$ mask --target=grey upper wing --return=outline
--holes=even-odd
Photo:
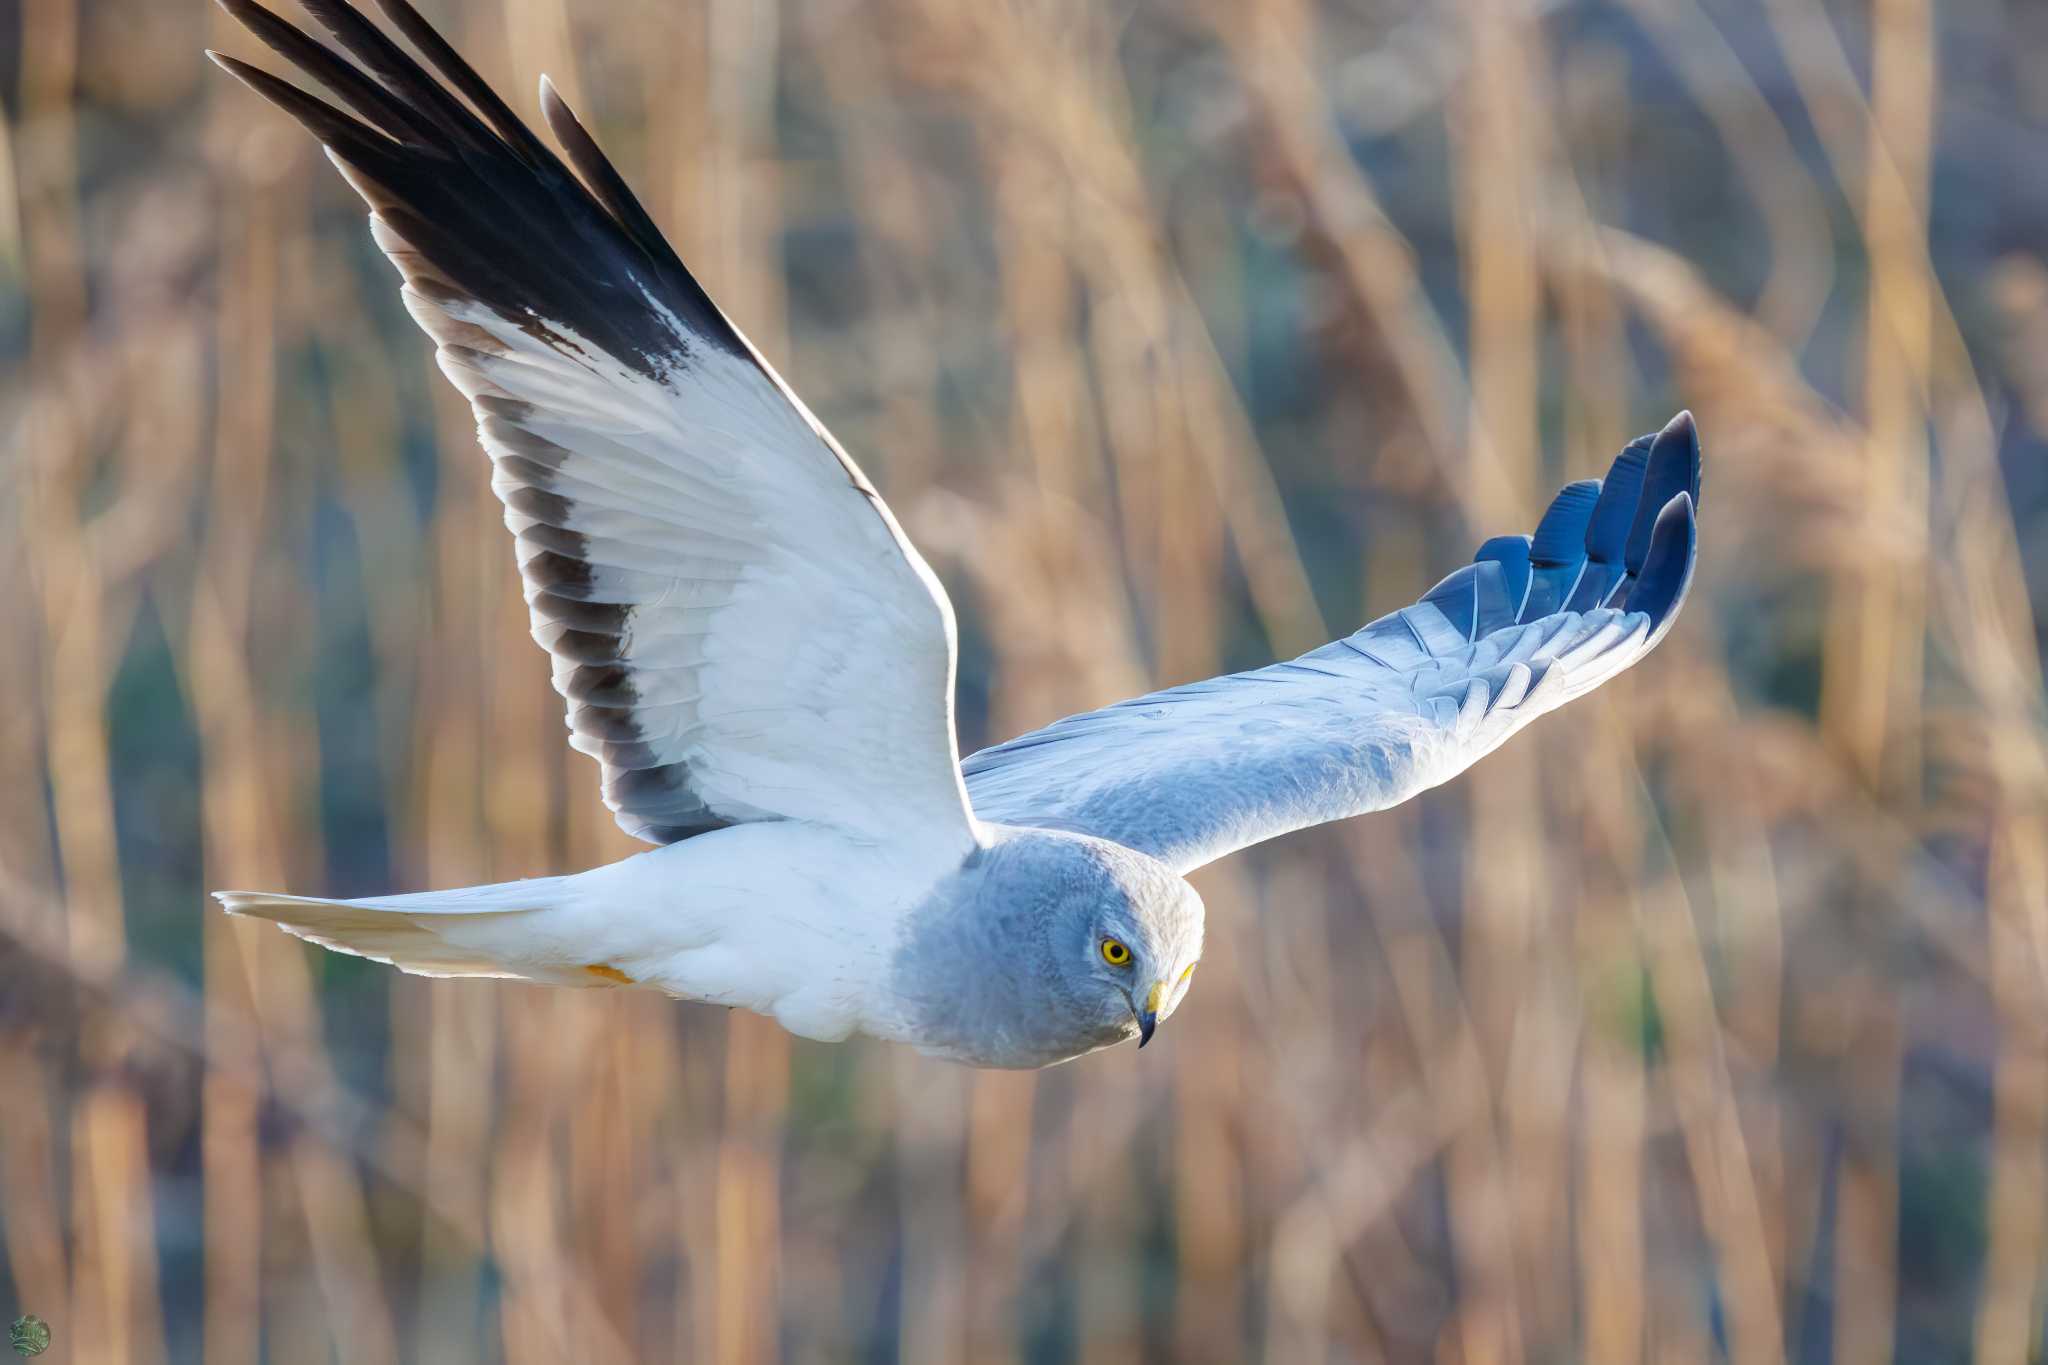
[[[1645,655],[1672,625],[1689,589],[1696,558],[1701,453],[1692,417],[1682,413],[1660,433],[1630,443],[1602,481],[1576,482],[1559,492],[1533,536],[1498,537],[1416,603],[1289,663],[1177,687],[1066,719],[971,756],[962,765],[975,814],[986,821],[1087,832],[1142,850],[1182,872],[1282,832],[1391,806],[1458,774],[1530,721],[1603,683]]]

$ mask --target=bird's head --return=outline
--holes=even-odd
[[[1144,854],[1092,837],[1055,831],[989,827],[993,840],[935,893],[925,914],[918,915],[899,955],[897,981],[927,1049],[978,1065],[1024,1067],[1049,1065],[1136,1037],[1142,1046],[1185,997],[1202,950],[1204,907],[1195,890],[1168,867]]]
[[[1084,1013],[1093,1013],[1091,1035],[1116,1041],[1135,1033],[1141,1048],[1150,1041],[1158,1024],[1170,1016],[1189,987],[1202,951],[1205,907],[1190,884],[1151,859],[1112,857],[1106,859],[1097,885],[1071,898],[1058,912],[1065,933],[1056,947],[1077,989],[1071,1004]]]

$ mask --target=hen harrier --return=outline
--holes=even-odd
[[[310,129],[371,210],[370,226],[445,374],[470,399],[516,549],[534,637],[550,655],[573,746],[600,762],[604,798],[624,829],[658,848],[574,876],[345,902],[246,892],[218,893],[228,911],[271,919],[302,938],[427,975],[514,977],[569,986],[637,985],[770,1014],[794,1033],[831,1040],[861,1031],[979,1066],[1040,1067],[1151,1032],[1183,998],[1203,943],[1203,905],[1183,873],[1282,832],[1391,806],[1456,775],[1533,719],[1604,683],[1650,651],[1676,618],[1695,565],[1700,447],[1689,415],[1624,449],[1605,479],[1568,485],[1529,536],[1496,538],[1416,603],[1295,661],[1126,700],[959,760],[953,722],[955,623],[944,591],[868,480],[691,276],[619,175],[544,77],[538,101],[566,166],[404,0],[376,3],[440,79],[343,0],[303,0],[342,51],[323,46],[249,0],[220,0],[230,14],[345,104],[352,114],[228,56],[213,60]]]

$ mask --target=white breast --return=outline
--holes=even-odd
[[[834,1041],[855,1032],[893,1034],[897,1021],[887,1015],[887,972],[904,916],[932,890],[931,860],[799,821],[732,826],[573,877],[562,930],[585,941],[591,959],[679,997],[747,1008],[773,1016],[794,1034]]]

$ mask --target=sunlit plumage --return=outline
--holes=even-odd
[[[508,976],[575,986],[641,985],[770,1014],[807,1037],[871,1033],[976,1065],[1043,1066],[1153,1029],[1184,997],[1202,946],[1202,904],[1181,874],[1234,850],[1296,828],[1387,807],[1457,774],[1533,719],[1608,680],[1656,645],[1683,605],[1695,558],[1701,452],[1689,415],[1628,446],[1605,479],[1567,486],[1529,537],[1499,537],[1414,605],[1290,663],[1171,689],[1066,720],[959,761],[952,718],[955,628],[946,595],[871,485],[695,281],[546,80],[539,101],[567,164],[536,138],[403,0],[377,3],[440,75],[438,80],[343,0],[305,0],[347,58],[244,0],[222,6],[351,109],[348,113],[229,57],[220,64],[311,129],[371,209],[371,227],[446,375],[470,400],[514,541],[535,639],[550,655],[574,746],[599,761],[605,803],[652,851],[574,876],[345,902],[242,892],[220,893],[229,911],[266,917],[307,939],[426,974]]]

